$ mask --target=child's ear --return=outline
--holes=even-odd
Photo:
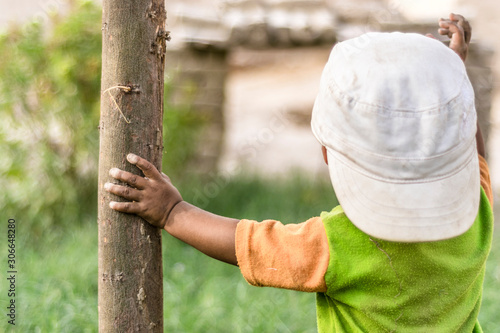
[[[326,164],[328,165],[328,161],[327,150],[325,146],[322,146],[322,150],[323,158]]]

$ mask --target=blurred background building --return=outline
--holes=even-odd
[[[470,19],[474,28],[473,43],[467,65],[476,93],[476,104],[489,150],[489,159],[493,170],[500,170],[499,157],[494,148],[499,144],[498,125],[500,121],[496,107],[500,102],[497,84],[498,62],[494,52],[499,45],[491,32],[495,27],[493,19],[487,19],[499,7],[492,1],[473,3],[457,0],[428,1],[392,0],[366,0],[350,1],[328,0],[265,0],[194,1],[167,2],[171,19],[169,23],[174,38],[170,49],[182,54],[180,63],[171,53],[171,65],[179,70],[186,60],[186,53],[206,57],[206,61],[197,61],[198,66],[182,67],[188,72],[195,68],[207,70],[206,88],[199,90],[208,95],[211,103],[217,95],[222,105],[217,111],[223,114],[213,118],[222,121],[202,150],[208,159],[217,160],[220,168],[226,171],[244,168],[266,175],[276,175],[295,169],[304,169],[321,176],[326,172],[318,146],[309,129],[310,115],[322,70],[333,43],[371,31],[399,31],[437,34],[437,20],[452,12],[461,13]],[[209,81],[216,85],[224,83],[220,95]],[[494,187],[499,188],[500,184],[493,171]],[[214,58],[219,58],[219,67],[213,63]],[[224,130],[225,136],[218,137]]]
[[[467,67],[476,90],[477,106],[489,149],[489,157],[495,189],[500,189],[500,152],[495,148],[500,145],[500,114],[497,110],[500,106],[500,92],[498,83],[500,60],[495,51],[500,45],[495,30],[498,26],[494,16],[498,11],[500,4],[492,0],[469,2],[462,0],[419,1],[403,0],[359,0],[355,1],[323,0],[171,0],[166,3],[168,14],[167,29],[171,31],[172,40],[169,44],[167,63],[167,79],[172,81],[171,103],[180,105],[190,103],[199,112],[204,114],[210,125],[205,128],[196,163],[203,172],[216,170],[231,172],[246,170],[272,176],[299,169],[323,177],[326,173],[319,147],[309,128],[310,115],[318,87],[321,73],[333,43],[371,31],[401,31],[437,34],[437,19],[453,12],[464,14],[473,24],[473,45]],[[51,11],[65,12],[67,5],[66,0],[0,0],[0,29],[7,27],[10,22],[20,22],[30,19],[46,20]]]

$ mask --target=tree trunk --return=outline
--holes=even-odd
[[[139,217],[116,212],[109,208],[109,201],[119,199],[103,190],[104,182],[117,182],[107,175],[113,166],[141,175],[140,170],[126,162],[127,153],[132,152],[149,160],[161,171],[162,146],[163,93],[165,48],[168,32],[164,31],[166,16],[164,0],[104,0],[102,23],[102,64],[100,138],[98,212],[99,238],[99,288],[98,303],[100,332],[163,332],[163,287],[161,245],[161,230],[152,227]]]

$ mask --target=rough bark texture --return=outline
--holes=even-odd
[[[103,184],[109,181],[116,182],[107,174],[113,166],[141,175],[140,170],[126,162],[127,153],[132,152],[149,160],[157,167],[161,169],[162,146],[163,87],[165,47],[168,34],[165,30],[166,11],[163,0],[103,0],[102,37],[103,41],[102,64],[100,138],[98,212],[99,236],[99,332],[163,332],[163,302],[161,240],[161,230],[154,228],[138,217],[112,211],[108,205],[111,200],[120,200],[115,196],[103,191]]]

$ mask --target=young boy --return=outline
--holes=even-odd
[[[214,215],[185,202],[168,177],[142,158],[129,153],[127,160],[142,170],[146,178],[116,169],[109,170],[111,177],[127,183],[131,188],[107,183],[104,188],[129,202],[109,202],[113,210],[139,215],[156,227],[161,228],[213,258],[239,266],[244,277],[251,285],[277,287],[317,293],[317,322],[319,332],[482,332],[477,318],[480,307],[485,264],[490,249],[493,225],[491,189],[481,133],[475,128],[477,123],[473,91],[463,63],[467,55],[471,29],[463,17],[451,14],[449,20],[441,19],[439,34],[451,36],[450,49],[434,39],[415,34],[373,33],[335,45],[325,68],[312,117],[312,130],[321,145],[340,206],[300,224],[287,226],[272,220],[261,222],[238,220]]]

